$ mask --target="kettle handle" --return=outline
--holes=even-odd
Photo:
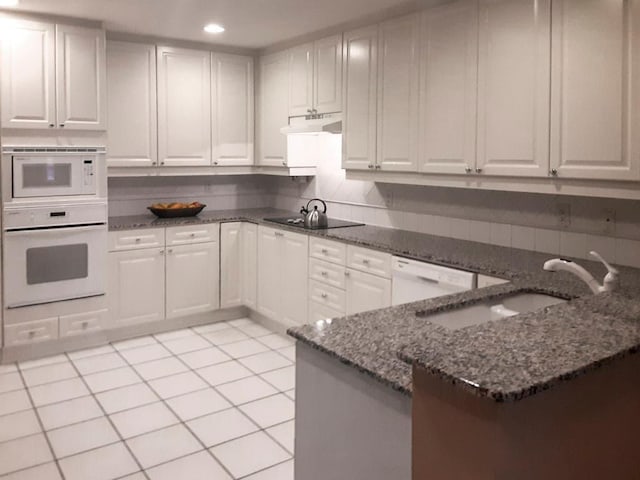
[[[309,212],[308,208],[311,203],[315,201],[322,203],[323,207],[323,211],[322,213],[326,214],[327,212],[327,206],[325,202],[321,199],[317,198],[313,198],[315,199],[311,199],[307,204],[306,208],[303,209]]]

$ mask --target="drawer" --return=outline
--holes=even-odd
[[[54,340],[58,338],[58,318],[54,317],[41,320],[6,326],[4,330],[5,336],[5,347],[16,346],[46,341],[50,340]]]
[[[312,323],[323,320],[338,318],[345,316],[345,312],[341,311],[335,310],[327,306],[320,303],[314,301],[310,301],[309,304],[308,321]]]
[[[316,258],[341,265],[345,265],[347,248],[346,244],[334,241],[322,239],[315,237],[310,237],[310,256]]]
[[[72,336],[81,335],[101,330],[105,324],[108,313],[107,309],[98,311],[64,316],[59,317],[59,333],[61,338]]]
[[[390,254],[355,246],[349,245],[347,251],[347,267],[386,278],[391,278],[392,266],[392,255]]]
[[[154,229],[144,229],[121,231],[117,231],[109,232],[109,251],[121,251],[160,247],[164,246],[164,229],[160,228]]]
[[[309,300],[325,306],[339,312],[346,312],[346,295],[345,291],[321,283],[314,280],[309,280]]]
[[[215,223],[216,224],[207,224],[195,225],[184,227],[175,227],[167,228],[166,233],[166,246],[172,246],[198,243],[217,242],[219,238],[219,224]]]
[[[345,272],[346,270],[344,266],[331,263],[314,258],[309,258],[309,278],[343,290],[345,289]]]

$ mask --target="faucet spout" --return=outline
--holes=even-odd
[[[600,260],[607,267],[608,271],[603,285],[600,285],[596,279],[585,269],[580,265],[570,260],[559,258],[552,259],[545,262],[543,266],[544,270],[553,272],[562,271],[566,271],[575,275],[586,283],[594,294],[616,290],[618,283],[618,271],[606,262],[600,255],[595,252],[590,252],[590,254]]]

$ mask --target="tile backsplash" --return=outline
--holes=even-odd
[[[284,178],[275,179],[273,207],[297,211],[302,204],[315,196],[327,200],[330,215],[337,218],[455,238],[580,258],[589,258],[589,251],[595,250],[611,261],[620,264],[640,267],[640,201],[518,193],[371,183],[346,179],[344,170],[340,168],[341,136],[324,136],[322,153],[317,175],[311,182],[304,184]]]

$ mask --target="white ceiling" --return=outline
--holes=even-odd
[[[196,41],[251,48],[261,48],[302,35],[361,18],[406,3],[408,0],[20,0],[19,10],[84,18],[103,21],[108,30]],[[210,35],[201,31],[205,23],[222,23],[228,31],[220,35]]]

